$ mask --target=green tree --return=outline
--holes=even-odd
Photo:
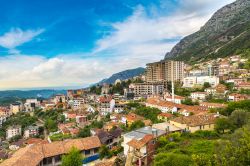
[[[188,166],[192,165],[192,161],[190,157],[188,155],[173,153],[160,153],[156,155],[154,162],[154,166]]]
[[[204,89],[211,87],[212,86],[208,83],[210,82],[205,82],[203,86]]]
[[[144,122],[143,122],[140,120],[133,122],[130,127],[130,131],[140,128],[141,128],[145,126]]]
[[[216,120],[215,125],[215,130],[220,133],[224,133],[226,129],[227,130],[232,130],[233,126],[229,119],[227,118],[220,118]]]
[[[73,146],[68,154],[63,156],[62,159],[62,166],[82,166],[82,162],[83,158],[80,152],[77,148],[74,147]]]
[[[48,118],[45,122],[45,128],[49,130],[50,132],[54,132],[57,131],[57,125],[56,121],[53,120],[49,118],[49,120]]]
[[[91,136],[90,127],[89,126],[85,126],[82,130],[81,128],[78,134],[78,138],[79,137],[83,138]]]
[[[250,116],[250,112],[246,112],[248,111],[242,109],[238,109],[238,110],[233,111],[229,118],[232,123],[238,128],[242,127],[243,125],[247,124],[248,120],[249,122]]]
[[[107,146],[106,145],[102,145],[100,149],[99,150],[99,154],[101,159],[105,158],[106,157],[110,157],[111,153]]]
[[[250,126],[248,123],[248,125],[235,131],[232,135],[229,136],[228,140],[219,140],[216,145],[215,148],[215,159],[216,165],[221,166],[242,166],[249,165],[250,161]]]

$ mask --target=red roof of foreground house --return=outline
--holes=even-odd
[[[146,135],[140,140],[133,139],[126,144],[134,148],[139,149],[146,145],[148,142],[154,139],[154,137],[152,134],[148,134]]]
[[[169,118],[173,117],[173,114],[169,113],[161,113],[157,116],[161,116],[164,117]]]
[[[12,157],[6,160],[2,163],[1,162],[1,166],[33,166],[37,165],[45,158],[53,156],[61,155],[69,152],[69,150],[73,147],[77,147],[80,151],[85,150],[87,150],[97,148],[101,146],[101,143],[98,137],[94,136],[95,137],[90,137],[78,139],[74,139],[63,141],[54,142],[46,144],[38,144],[30,145],[20,149],[14,153]]]

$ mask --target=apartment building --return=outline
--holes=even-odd
[[[196,86],[203,86],[205,82],[207,82],[213,87],[214,87],[219,84],[219,77],[215,76],[187,76],[189,77],[185,77],[183,80],[183,87],[188,88],[192,88]]]
[[[21,111],[22,111],[23,107],[22,103],[20,102],[14,102],[16,103],[12,103],[10,106],[11,114],[16,114]]]
[[[11,126],[6,129],[6,139],[8,140],[15,136],[20,135],[22,135],[21,130],[21,126],[17,125],[18,126]]]
[[[174,81],[182,81],[182,80],[184,76],[184,62],[180,61],[175,61],[165,60],[163,61],[152,63],[147,64],[146,73],[146,81],[148,82],[167,81],[171,81],[172,79],[172,74],[173,76]]]
[[[24,131],[24,138],[27,138],[37,136],[39,133],[39,127],[37,126],[28,126]]]
[[[133,92],[135,96],[147,96],[158,95],[163,94],[164,90],[164,83],[162,82],[148,82],[146,83],[138,83],[130,84],[129,89],[132,93]]]

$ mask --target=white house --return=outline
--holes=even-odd
[[[23,134],[21,132],[21,126],[17,125],[19,126],[11,126],[6,129],[6,139],[8,140],[15,136]]]
[[[24,138],[27,138],[35,136],[39,134],[39,127],[37,126],[28,126],[24,131]]]
[[[207,95],[206,92],[192,92],[190,97],[192,98],[190,99],[197,100],[205,100]]]

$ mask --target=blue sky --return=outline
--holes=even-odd
[[[143,66],[147,63],[159,60],[163,58],[165,53],[171,49],[181,38],[198,30],[210,18],[213,13],[221,7],[234,1],[232,0],[120,0],[27,0],[9,0],[0,2],[0,89],[12,89],[69,86],[84,86],[96,82],[117,72],[127,69]]]

